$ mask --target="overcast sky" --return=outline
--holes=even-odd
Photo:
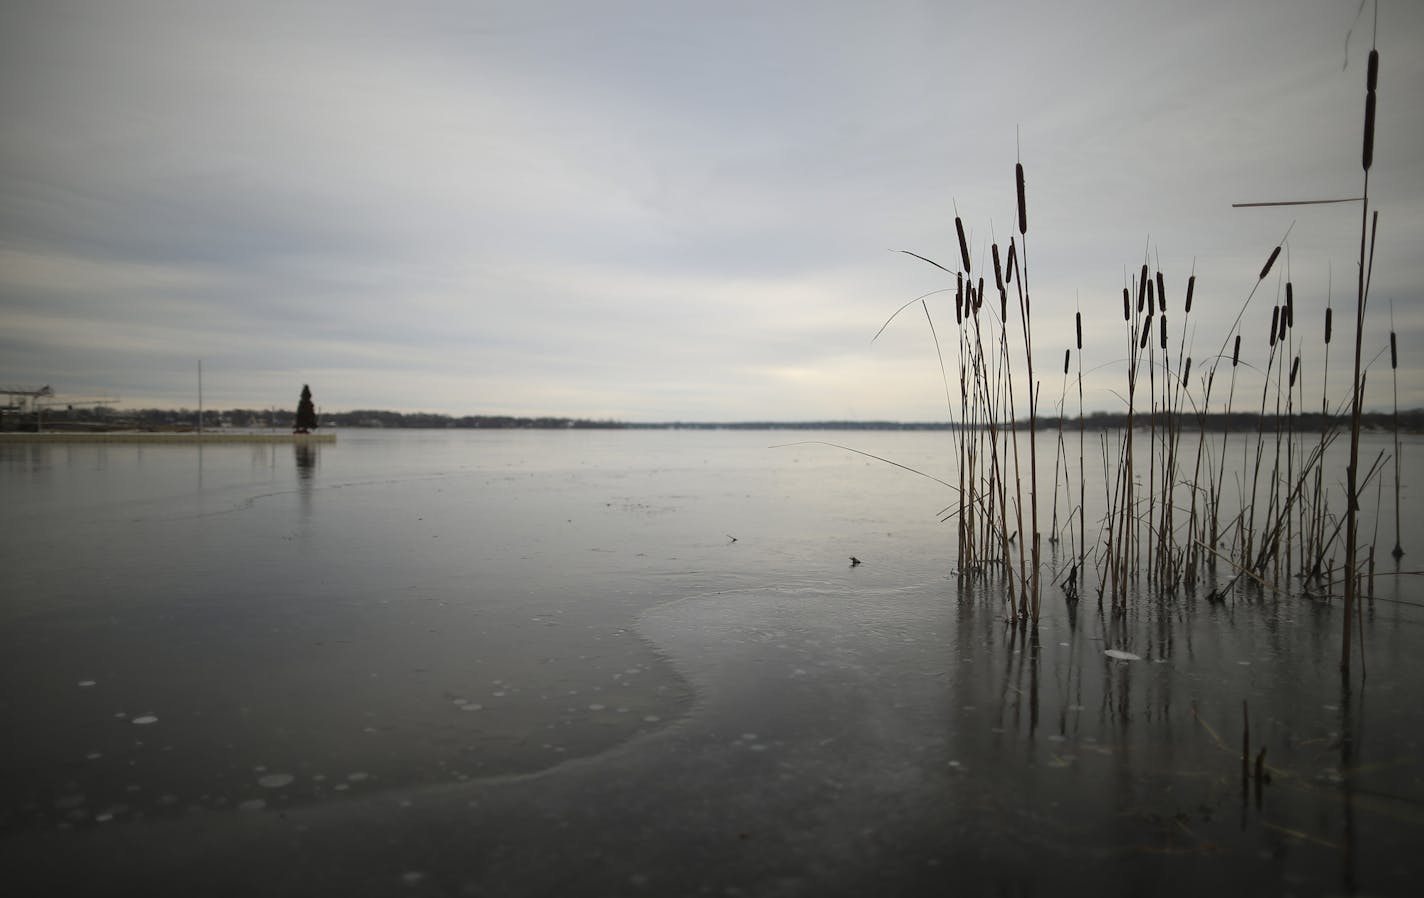
[[[1291,227],[1284,254],[1244,315],[1246,358],[1263,365],[1271,308],[1291,276],[1307,380],[1318,397],[1324,303],[1333,286],[1332,394],[1344,397],[1360,225],[1359,205],[1233,210],[1232,202],[1357,196],[1370,15],[1356,0],[1195,0],[1191,2],[605,2],[546,0],[234,3],[8,0],[0,19],[0,385],[52,385],[62,397],[118,396],[123,406],[197,406],[197,362],[202,360],[206,407],[294,407],[303,382],[327,411],[363,408],[659,420],[944,419],[944,393],[924,313],[902,316],[874,343],[879,326],[902,303],[951,283],[946,274],[895,250],[909,249],[956,268],[955,207],[968,229],[976,272],[1014,228],[1016,156],[1027,170],[1029,280],[1044,404],[1056,403],[1076,302],[1087,317],[1088,407],[1118,409],[1124,351],[1120,288],[1148,255],[1163,271],[1176,327],[1188,274],[1197,273],[1190,352],[1201,360],[1218,350],[1271,249]],[[1400,405],[1424,405],[1424,2],[1382,0],[1378,131],[1370,191],[1381,216],[1365,353],[1376,354],[1370,404],[1388,406],[1389,301],[1400,337]],[[953,344],[953,293],[930,297],[942,338]]]

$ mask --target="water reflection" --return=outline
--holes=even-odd
[[[311,480],[317,466],[319,454],[319,447],[311,443],[299,442],[294,444],[294,454],[297,472],[300,480],[305,481]]]
[[[296,470],[298,481],[302,520],[309,520],[312,512],[312,501],[316,469],[318,465],[320,449],[318,445],[304,442],[298,442],[293,445]]]

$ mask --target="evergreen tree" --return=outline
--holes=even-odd
[[[295,418],[294,433],[306,433],[317,428],[318,426],[310,389],[308,385],[304,385]]]

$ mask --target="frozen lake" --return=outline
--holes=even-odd
[[[829,445],[772,446],[815,438],[847,444],[952,479],[952,434],[709,431],[345,431],[329,446],[0,445],[4,588],[0,606],[0,861],[31,895],[72,880],[94,892],[281,894],[932,894],[953,886],[1014,894],[1185,893],[1222,887],[1301,894],[1406,894],[1423,870],[1414,850],[1424,836],[1423,587],[1387,562],[1363,614],[1366,676],[1344,687],[1337,673],[1340,604],[1260,593],[1215,606],[1200,598],[1143,596],[1119,619],[1085,598],[1074,611],[1050,588],[1037,635],[1007,625],[997,600],[957,586],[954,529],[936,516],[954,497],[933,482]],[[1271,784],[1246,787],[1240,769],[1243,701],[1249,707],[1252,753],[1266,747]],[[1424,554],[1417,514],[1405,514],[1405,572]],[[1405,445],[1406,473],[1424,463],[1414,439]],[[1394,543],[1391,519],[1380,527],[1381,559]]]

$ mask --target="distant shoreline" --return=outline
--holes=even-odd
[[[336,434],[332,432],[304,434],[273,432],[149,432],[143,431],[75,432],[55,431],[51,432],[0,432],[0,443],[20,444],[41,443],[99,443],[103,444],[138,443],[176,445],[205,444],[326,444],[336,442]]]

